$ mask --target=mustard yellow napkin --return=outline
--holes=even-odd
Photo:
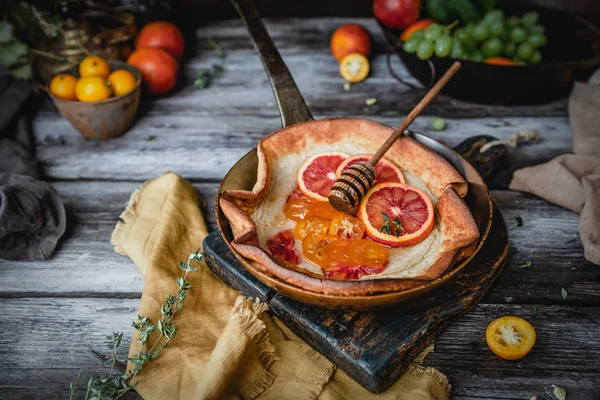
[[[528,192],[561,206],[581,214],[578,227],[584,250],[585,259],[600,266],[600,85],[580,83],[575,84],[569,100],[569,114],[573,137],[573,146],[574,154],[567,154],[559,156],[547,163],[515,171],[509,189]]]
[[[369,399],[449,399],[450,387],[447,379],[440,371],[415,364],[384,394],[375,395],[365,390],[295,335],[279,320],[266,313],[267,305],[245,298],[225,284],[207,268],[203,266],[187,276],[191,286],[183,307],[175,317],[176,335],[165,349],[138,374],[139,380],[137,390],[145,399],[257,399],[261,400],[290,399],[306,400]],[[187,260],[188,255],[200,247],[208,232],[200,210],[197,192],[189,183],[177,175],[169,173],[146,183],[134,193],[113,234],[112,240],[117,252],[130,257],[144,275],[144,285],[139,314],[148,317],[153,321],[160,317],[160,307],[167,295],[176,292],[175,279],[180,276],[178,260]],[[139,351],[137,330],[130,348],[130,357]]]

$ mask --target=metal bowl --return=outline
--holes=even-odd
[[[136,78],[136,85],[132,90],[123,95],[96,102],[83,102],[66,100],[56,97],[48,89],[47,91],[57,108],[63,116],[77,131],[87,138],[98,140],[107,140],[118,137],[127,131],[131,124],[138,108],[141,91],[141,74],[138,69],[126,63],[118,61],[108,61],[112,71],[119,69],[124,69],[134,74]],[[78,72],[74,69],[71,74],[78,76]]]
[[[222,212],[219,206],[219,198],[225,191],[233,189],[246,190],[251,190],[255,184],[258,161],[256,148],[249,152],[234,165],[223,180],[217,194],[216,209],[216,221],[222,236],[228,247],[246,269],[260,281],[293,299],[323,307],[344,309],[363,310],[390,306],[409,301],[426,294],[432,290],[449,281],[467,265],[479,251],[487,238],[492,222],[492,204],[488,189],[478,172],[466,161],[450,148],[422,134],[408,131],[408,135],[420,143],[444,157],[467,181],[469,186],[468,193],[464,199],[474,217],[480,232],[480,237],[475,250],[469,257],[456,265],[440,277],[432,281],[425,281],[420,285],[406,290],[365,296],[336,296],[313,292],[287,283],[265,272],[254,263],[239,255],[231,245],[233,237],[229,222]],[[284,129],[273,134],[287,134]],[[360,123],[360,119],[355,120]]]

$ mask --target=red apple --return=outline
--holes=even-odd
[[[374,0],[373,5],[374,14],[382,23],[391,28],[400,29],[404,29],[413,23],[418,20],[420,14],[421,0]]]

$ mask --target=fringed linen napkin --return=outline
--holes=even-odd
[[[449,399],[450,387],[448,380],[440,371],[415,364],[385,393],[377,395],[368,392],[295,335],[279,320],[264,312],[268,309],[267,305],[243,297],[220,280],[205,265],[187,276],[191,285],[184,305],[174,319],[178,332],[166,349],[137,375],[139,383],[136,389],[145,399],[307,399]],[[189,254],[200,247],[208,231],[200,210],[197,192],[189,183],[177,175],[169,173],[146,183],[134,193],[113,234],[112,240],[117,252],[130,257],[144,275],[144,285],[139,314],[148,317],[153,321],[160,317],[160,305],[165,297],[176,289],[175,282],[180,273],[177,260],[186,260]],[[139,350],[135,332],[130,349],[130,356],[136,355]],[[420,358],[432,350],[432,345]]]
[[[583,244],[585,258],[595,264],[600,265],[600,85],[594,84],[576,83],[569,99],[569,114],[573,137],[573,154],[562,155],[544,164],[516,170],[509,188],[513,190],[529,192],[548,201],[571,210],[580,214],[578,229]]]

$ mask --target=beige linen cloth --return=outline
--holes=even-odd
[[[567,208],[580,214],[578,228],[583,245],[585,258],[595,264],[600,265],[600,85],[580,83],[574,85],[569,101],[569,115],[573,136],[573,153],[559,156],[547,163],[515,171],[509,189],[528,192],[560,206]]]
[[[166,348],[140,372],[137,390],[145,399],[296,399],[300,400],[377,399],[449,399],[450,386],[446,377],[435,369],[412,364],[404,375],[383,394],[375,395],[365,390],[289,330],[281,321],[265,312],[268,306],[243,297],[224,283],[204,265],[188,276],[191,286],[183,307],[175,317],[176,335]],[[131,258],[145,277],[139,315],[149,317],[155,324],[166,296],[177,291],[175,281],[181,274],[178,262],[200,247],[208,232],[200,210],[197,192],[187,181],[172,173],[167,174],[146,183],[134,193],[113,234],[112,240],[116,251]],[[137,330],[129,351],[130,357],[138,352]]]

